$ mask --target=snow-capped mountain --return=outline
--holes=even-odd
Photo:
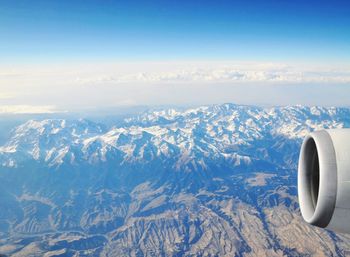
[[[228,161],[235,166],[243,162],[248,164],[254,160],[261,157],[260,153],[265,152],[265,158],[271,158],[264,148],[283,148],[285,143],[289,140],[299,141],[310,131],[322,128],[341,128],[350,123],[349,109],[310,107],[300,107],[263,108],[225,104],[197,108],[184,111],[169,110],[148,112],[136,117],[126,119],[123,124],[107,130],[101,125],[85,120],[72,121],[60,120],[47,120],[37,121],[31,120],[16,128],[8,142],[0,148],[0,154],[5,157],[2,165],[7,166],[20,164],[19,160],[32,159],[46,163],[50,166],[60,166],[65,160],[74,165],[80,162],[95,164],[108,161],[118,155],[123,163],[134,162],[147,162],[172,158],[176,160],[176,169],[184,169],[190,162],[194,166],[201,166],[205,168],[207,161]],[[262,145],[262,149],[252,151],[248,150],[261,141],[274,145]]]
[[[6,143],[0,147],[0,207],[0,253],[16,256],[129,256],[254,256],[346,255],[340,250],[350,246],[346,237],[313,228],[303,223],[298,212],[296,192],[296,170],[300,144],[304,136],[310,131],[323,128],[341,128],[350,126],[350,110],[345,108],[332,108],[295,106],[267,108],[224,104],[181,110],[173,109],[150,111],[126,119],[111,127],[86,120],[41,119],[28,121],[14,129]]]

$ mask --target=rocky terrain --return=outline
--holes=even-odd
[[[302,139],[308,132],[316,129],[350,127],[350,109],[294,106],[269,108],[223,104],[184,110],[169,109],[146,112],[110,126],[86,120],[50,119],[30,120],[13,129],[10,137],[0,148],[0,254],[7,256],[250,256],[346,256],[350,249],[350,236],[317,229],[304,223],[300,217],[296,189],[296,172],[299,150]]]

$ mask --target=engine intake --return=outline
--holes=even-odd
[[[323,130],[314,132],[310,134],[305,138],[301,148],[298,172],[298,188],[299,202],[302,215],[305,221],[313,225],[324,228],[328,228],[337,231],[350,233],[350,136],[350,129],[337,129],[333,130]]]

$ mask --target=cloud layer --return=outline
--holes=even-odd
[[[329,68],[312,68],[304,69],[292,66],[282,65],[242,65],[240,68],[235,65],[231,65],[203,68],[189,68],[185,69],[155,72],[154,71],[124,74],[116,74],[97,76],[92,75],[83,77],[77,77],[76,82],[84,84],[109,84],[132,83],[189,83],[193,82],[198,83],[255,83],[253,82],[264,83],[350,83],[350,70]]]
[[[1,106],[0,107],[0,114],[40,114],[55,113],[60,111],[54,106],[48,106],[28,105],[3,105]]]
[[[110,63],[68,64],[19,67],[9,70],[0,67],[0,113],[29,113],[56,112],[54,106],[64,110],[87,108],[96,108],[109,106],[152,105],[192,105],[228,102],[235,102],[245,104],[274,104],[349,105],[350,85],[350,65],[317,65],[246,62],[140,62],[138,63]]]

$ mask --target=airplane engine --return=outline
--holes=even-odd
[[[350,233],[350,129],[332,129],[330,130],[323,130],[310,133],[304,140],[301,148],[298,171],[298,194],[300,207],[303,218],[308,223],[318,227],[325,228],[340,232]]]

